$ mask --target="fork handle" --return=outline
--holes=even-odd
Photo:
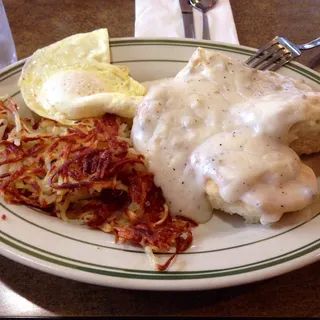
[[[206,12],[203,12],[202,17],[202,38],[205,40],[211,40],[210,37],[210,33],[208,19]]]
[[[297,45],[298,48],[304,50],[310,49],[315,47],[320,46],[320,37],[317,38],[307,43],[299,45]]]

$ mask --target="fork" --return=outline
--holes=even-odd
[[[320,36],[316,39],[304,44],[296,45],[291,42],[284,37],[276,36],[273,40],[268,43],[260,48],[255,54],[248,59],[245,63],[251,67],[260,70],[269,70],[274,71],[278,69],[282,66],[291,61],[297,57],[301,55],[301,50],[307,50],[315,47],[320,46]]]

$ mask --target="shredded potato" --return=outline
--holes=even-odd
[[[99,118],[93,118],[76,122],[74,126],[68,127],[51,120],[43,119],[38,122],[20,118],[16,104],[8,98],[6,102],[0,101],[0,193],[4,200],[10,203],[23,204],[39,208],[44,212],[65,220],[75,219],[81,221],[90,227],[114,234],[116,240],[141,245],[149,253],[153,251],[168,251],[174,246],[175,252],[166,263],[162,265],[155,263],[157,270],[165,270],[176,254],[187,249],[192,241],[191,227],[197,226],[195,222],[178,216],[172,217],[169,213],[160,188],[154,185],[152,174],[147,171],[143,156],[136,153],[131,144],[129,122],[125,119],[109,114]]]

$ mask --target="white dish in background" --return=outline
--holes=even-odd
[[[56,218],[43,215],[25,206],[9,205],[0,200],[1,214],[6,213],[6,220],[0,219],[0,254],[25,265],[59,276],[85,282],[101,285],[132,289],[165,290],[197,290],[224,287],[246,283],[264,279],[285,273],[319,260],[320,254],[320,214],[310,219],[298,214],[285,215],[280,222],[271,227],[245,224],[242,218],[221,213],[213,217],[209,222],[194,229],[194,241],[191,248],[180,254],[166,272],[158,272],[153,270],[146,255],[142,249],[128,245],[114,244],[112,235],[89,229],[85,226],[64,222]],[[199,46],[220,51],[234,58],[245,60],[253,52],[253,48],[213,42],[172,39],[150,39],[125,38],[110,40],[112,60],[115,64],[127,65],[132,76],[140,82],[174,76],[188,61],[195,49]],[[20,107],[22,115],[28,115],[18,88],[17,83],[24,61],[20,61],[0,72],[0,95],[11,94]],[[298,79],[304,79],[317,90],[320,90],[320,75],[300,64],[292,63],[281,69],[279,73]],[[159,255],[159,259],[165,259],[166,255]]]

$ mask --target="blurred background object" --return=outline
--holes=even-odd
[[[4,68],[4,67],[17,61],[17,58],[16,51],[9,24],[7,19],[6,14],[2,0],[0,0],[0,69]]]

